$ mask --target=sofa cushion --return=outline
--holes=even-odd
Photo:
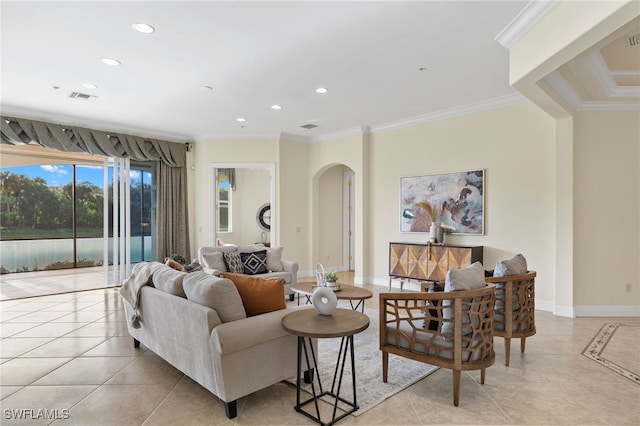
[[[448,269],[445,282],[445,292],[469,290],[485,287],[486,285],[483,265],[479,262],[475,262],[465,269]],[[443,318],[450,320],[450,322],[444,322],[442,328],[442,333],[453,333],[454,326],[453,319],[454,315],[453,311],[453,307],[443,309]],[[462,323],[467,325],[470,321],[469,314],[463,315]],[[463,327],[463,334],[467,334],[472,331],[471,327]],[[451,306],[451,300],[443,300],[443,306]]]
[[[240,255],[243,267],[243,274],[253,275],[266,273],[268,272],[267,265],[267,250],[260,250],[262,251],[250,252],[241,252]]]
[[[275,247],[273,248],[267,248],[267,270],[274,272],[283,272],[282,257],[283,247]]]
[[[277,310],[286,308],[284,297],[284,285],[285,283],[283,279],[265,278],[241,274],[223,273],[222,276],[231,280],[235,285],[241,297],[247,316],[252,316]]]
[[[238,273],[240,274],[244,272],[244,268],[242,262],[239,251],[233,251],[231,252],[225,252],[223,253],[226,270],[231,273]]]
[[[502,277],[512,275],[518,275],[527,273],[527,263],[525,257],[521,254],[516,254],[513,258],[506,260],[498,261],[496,264],[493,275],[496,277]]]
[[[187,274],[186,272],[178,271],[170,267],[165,265],[165,267],[160,268],[153,273],[152,281],[154,286],[158,289],[176,296],[182,297],[186,297],[183,287],[183,280]]]
[[[212,276],[202,271],[198,271],[189,274],[184,280],[183,285],[187,299],[204,306],[214,309],[223,323],[245,318],[247,317],[240,295],[234,284],[230,280]]]

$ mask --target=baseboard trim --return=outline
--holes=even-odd
[[[640,316],[640,306],[576,306],[574,309],[576,317],[636,317]]]

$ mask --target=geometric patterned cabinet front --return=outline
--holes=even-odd
[[[453,268],[464,268],[477,261],[483,262],[483,246],[466,246],[446,244],[431,244],[393,242],[389,243],[389,278],[412,279],[423,281],[445,281],[447,270]]]

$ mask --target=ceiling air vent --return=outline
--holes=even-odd
[[[635,34],[626,37],[626,43],[628,47],[640,47],[640,34]]]
[[[81,100],[85,100],[92,101],[98,98],[95,96],[75,91],[70,93],[69,97]]]
[[[302,125],[301,127],[309,130],[313,129],[319,126],[312,124],[305,124],[307,125]]]

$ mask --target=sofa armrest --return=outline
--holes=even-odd
[[[224,355],[240,351],[253,346],[280,338],[290,334],[282,328],[281,323],[282,318],[289,313],[298,308],[288,308],[271,312],[221,324],[214,328],[211,334],[211,343],[214,351]],[[303,307],[307,309],[310,307]]]
[[[282,260],[283,269],[285,272],[289,272],[291,275],[291,280],[290,285],[295,284],[297,281],[297,277],[299,266],[297,262],[285,260]]]

